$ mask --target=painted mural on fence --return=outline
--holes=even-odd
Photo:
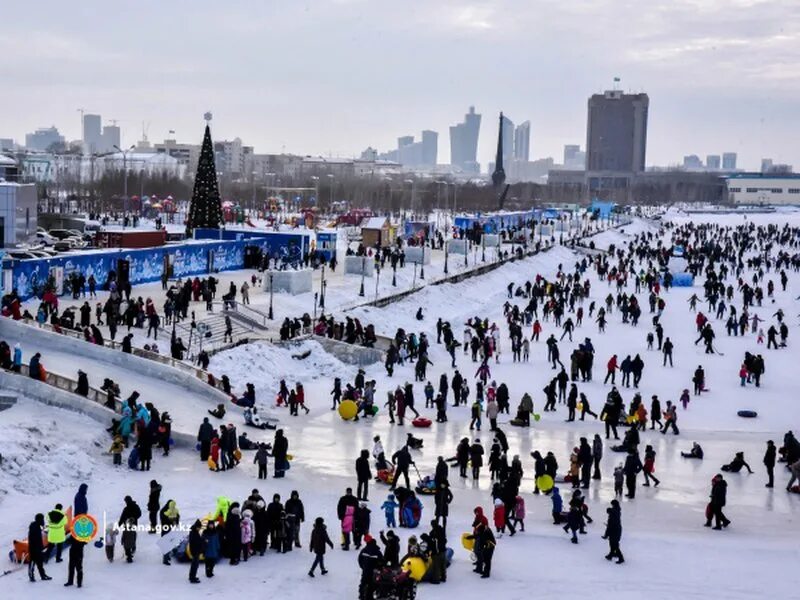
[[[244,268],[245,246],[258,246],[263,252],[295,262],[300,260],[307,245],[307,235],[273,234],[268,236],[245,240],[235,240],[206,243],[193,243],[138,250],[117,249],[56,257],[48,259],[5,261],[3,267],[12,271],[12,287],[23,300],[36,296],[41,297],[52,268],[63,267],[63,281],[67,282],[72,272],[82,273],[87,279],[93,274],[99,289],[104,288],[109,278],[109,273],[117,271],[119,260],[129,261],[129,280],[134,284],[158,281],[164,271],[165,256],[169,256],[173,266],[173,277],[178,278]]]

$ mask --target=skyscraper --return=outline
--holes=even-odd
[[[612,90],[590,96],[588,103],[587,138],[587,170],[594,171],[644,172],[646,149],[649,99],[647,94],[625,94],[618,90]]]
[[[720,155],[707,155],[706,160],[706,168],[710,170],[719,170],[721,163]]]
[[[26,134],[26,139],[25,146],[28,150],[43,151],[47,151],[53,144],[62,145],[65,143],[65,139],[54,125],[48,128],[39,128],[33,133]]]
[[[438,133],[430,130],[422,130],[422,164],[427,167],[435,167],[437,163],[438,151]]]
[[[465,172],[477,173],[480,170],[476,159],[477,155],[477,148],[481,119],[481,115],[475,112],[474,106],[470,106],[469,111],[464,118],[464,122],[450,127],[451,165],[461,168]]]
[[[103,149],[103,142],[101,126],[101,115],[83,114],[83,137],[84,151],[87,153],[101,152]]]
[[[113,125],[103,126],[102,141],[102,147],[97,151],[105,152],[109,152],[113,151],[115,146],[120,147],[121,145],[121,138],[119,126]]]
[[[503,139],[503,160],[506,165],[510,165],[514,157],[514,152],[515,130],[514,123],[508,117],[504,116],[502,117]]]
[[[530,158],[530,121],[525,121],[516,127],[514,134],[514,147],[513,156],[515,160],[519,161],[528,162]]]
[[[733,152],[724,152],[722,155],[722,170],[736,170],[737,158],[737,153]]]

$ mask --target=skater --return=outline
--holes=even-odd
[[[607,510],[608,519],[606,525],[606,529],[602,538],[608,540],[609,544],[609,553],[604,557],[610,561],[616,557],[618,565],[624,563],[624,558],[620,548],[620,544],[622,532],[621,515],[621,508],[618,500],[615,499],[610,502],[611,506]]]
[[[656,478],[653,474],[655,471],[655,460],[656,454],[651,445],[647,445],[645,449],[645,458],[643,468],[645,481],[643,485],[649,487],[651,478],[654,482],[654,486],[656,487],[660,484],[660,480]]]
[[[710,495],[711,500],[706,511],[707,520],[705,524],[706,527],[711,527],[712,517],[715,521],[715,525],[713,529],[718,530],[728,526],[731,522],[724,514],[722,510],[726,504],[727,483],[721,474],[717,474],[712,480],[712,487]]]
[[[769,440],[767,443],[767,448],[763,459],[763,463],[767,471],[768,478],[768,482],[764,487],[770,488],[774,487],[774,469],[776,461],[776,448],[773,440]]]

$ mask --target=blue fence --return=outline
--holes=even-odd
[[[59,256],[47,259],[3,260],[3,271],[11,271],[11,286],[23,300],[41,295],[49,277],[58,267],[62,268],[64,281],[74,272],[83,274],[87,279],[93,274],[99,288],[103,287],[112,272],[117,272],[120,267],[120,261],[126,261],[129,274],[128,279],[133,284],[159,281],[167,265],[171,266],[173,278],[179,278],[215,272],[242,269],[245,263],[245,249],[250,246],[258,247],[262,253],[292,263],[299,262],[308,246],[307,235],[297,234],[269,233],[268,235],[240,240],[227,240],[216,242],[192,242],[145,249],[112,249]]]

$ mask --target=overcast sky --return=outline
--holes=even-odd
[[[471,103],[483,116],[479,152],[481,163],[492,160],[500,109],[516,122],[531,120],[531,158],[553,156],[559,163],[564,143],[585,144],[587,96],[610,87],[616,75],[625,91],[646,91],[650,97],[647,165],[675,164],[685,155],[738,151],[740,167],[758,168],[762,156],[800,166],[800,0],[492,0],[453,2],[442,0],[387,2],[363,0],[294,1],[142,0],[131,2],[40,0],[34,3],[4,2],[0,43],[0,136],[23,142],[25,133],[54,123],[70,140],[80,137],[79,107],[120,121],[126,145],[141,138],[142,122],[148,123],[150,141],[161,141],[172,128],[181,142],[201,142],[204,110],[213,110],[213,136],[218,139],[238,137],[258,151],[354,156],[370,144],[382,151],[395,147],[397,136],[433,129],[440,132],[439,163],[450,161],[448,126],[460,121]]]

